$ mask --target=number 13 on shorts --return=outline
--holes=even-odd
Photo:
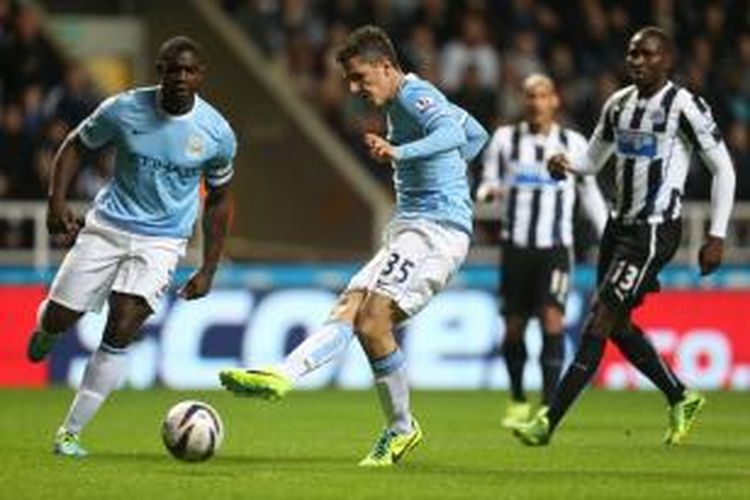
[[[638,277],[640,273],[638,266],[625,260],[619,260],[616,264],[610,279],[610,283],[614,286],[614,290],[619,299],[623,300],[632,293]]]

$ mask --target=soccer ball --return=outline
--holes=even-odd
[[[214,455],[219,448],[223,440],[224,432],[222,422],[217,411],[207,403],[191,400],[187,400],[174,405],[167,413],[162,425],[162,437],[164,445],[174,457],[181,460],[194,462],[206,460]]]

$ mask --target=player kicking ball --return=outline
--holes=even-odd
[[[393,330],[401,322],[415,315],[443,288],[460,267],[468,252],[472,227],[472,208],[466,174],[466,163],[477,155],[488,138],[486,131],[465,111],[449,102],[435,87],[414,75],[402,73],[392,44],[385,32],[375,26],[364,26],[354,31],[337,55],[350,90],[387,114],[388,139],[372,133],[366,134],[365,142],[373,159],[392,164],[397,197],[395,213],[384,234],[383,247],[351,280],[325,324],[303,342],[278,366],[256,370],[228,369],[220,373],[221,384],[236,394],[274,400],[283,397],[299,378],[328,362],[344,351],[355,333],[369,359],[387,426],[359,465],[369,467],[390,466],[402,459],[422,440],[422,432],[410,409],[408,380],[404,355],[395,341]]]
[[[183,287],[179,295],[188,300],[199,298],[209,293],[225,238],[230,204],[229,189],[236,146],[234,135],[226,120],[196,93],[203,79],[205,67],[201,49],[193,40],[181,36],[168,39],[161,47],[157,58],[158,86],[134,89],[108,98],[67,137],[56,154],[52,167],[47,223],[50,232],[76,242],[66,256],[52,284],[47,299],[39,306],[37,327],[28,344],[28,359],[40,363],[53,348],[62,333],[70,329],[86,311],[99,311],[108,300],[109,312],[100,347],[89,358],[78,392],[54,440],[54,453],[78,458],[87,454],[78,436],[126,374],[128,346],[137,338],[141,325],[155,311],[184,251],[198,213],[200,181],[205,178],[208,191],[203,217],[204,251],[202,266]],[[75,218],[66,201],[66,195],[83,149],[97,150],[112,145],[115,151],[114,179],[98,194],[84,224]]]

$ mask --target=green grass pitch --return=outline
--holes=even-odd
[[[355,464],[367,452],[382,425],[374,392],[323,391],[294,393],[277,405],[237,398],[222,392],[123,391],[115,393],[82,437],[92,456],[80,460],[62,459],[51,455],[51,436],[67,409],[72,393],[66,389],[38,391],[0,391],[0,440],[3,458],[0,468],[0,499],[125,498],[137,500],[183,498],[221,499],[226,498],[373,498],[471,498],[642,498],[750,498],[750,396],[746,393],[708,393],[708,404],[685,446],[669,449],[660,444],[666,418],[665,404],[658,393],[588,391],[571,412],[550,447],[538,449],[523,448],[499,425],[505,394],[489,392],[416,392],[412,404],[425,432],[425,440],[404,463],[392,470],[361,470]],[[216,406],[223,418],[228,433],[219,455],[207,463],[187,464],[172,459],[162,447],[159,435],[161,418],[170,405],[184,399],[202,399]]]

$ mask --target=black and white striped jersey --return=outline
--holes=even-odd
[[[731,192],[724,194],[730,197],[729,208],[720,218],[728,220],[734,188],[734,177],[729,156],[709,107],[702,98],[668,81],[664,87],[650,97],[641,97],[636,87],[632,85],[615,92],[605,104],[595,131],[589,143],[587,173],[597,172],[614,154],[616,173],[617,198],[612,216],[624,222],[656,222],[678,218],[681,212],[681,201],[693,151],[698,151],[710,169],[720,168],[725,172],[727,163],[731,171]],[[726,224],[718,220],[716,229],[721,233],[725,232]],[[722,183],[726,191],[727,181]]]
[[[554,124],[546,135],[532,132],[527,122],[521,122],[513,125],[498,127],[484,153],[483,176],[479,191],[497,187],[502,190],[501,204],[502,240],[517,247],[534,248],[570,247],[573,243],[573,214],[577,189],[581,195],[582,205],[600,233],[606,221],[607,209],[594,177],[576,177],[572,176],[560,181],[553,179],[549,174],[546,167],[547,160],[555,154],[564,153],[570,156],[574,162],[584,161],[587,147],[586,140],[581,134]]]

